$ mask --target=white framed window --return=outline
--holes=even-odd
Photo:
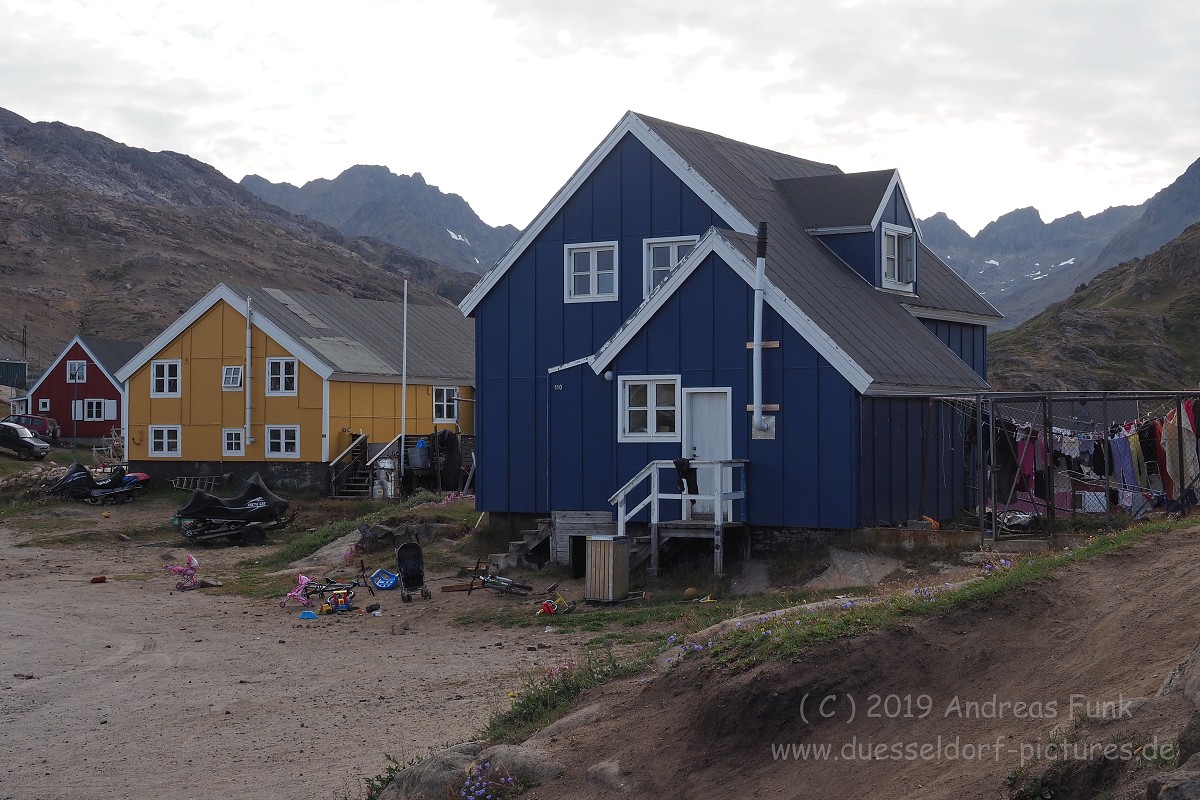
[[[49,412],[51,409],[51,403],[49,398],[38,398],[38,412]]]
[[[889,288],[912,291],[915,283],[915,240],[912,229],[890,224],[884,222],[882,233],[882,257],[883,269],[882,284],[885,288]]]
[[[295,358],[268,358],[267,363],[267,380],[266,395],[296,395],[296,387],[297,362]]]
[[[180,397],[180,372],[181,362],[177,359],[159,360],[151,362],[151,397]]]
[[[111,421],[117,418],[116,410],[117,401],[112,399],[86,399],[72,401],[71,408],[71,419],[82,421]]]
[[[680,376],[674,375],[623,377],[619,379],[620,405],[620,428],[617,441],[627,442],[646,441],[681,441],[679,418]]]
[[[242,388],[242,383],[243,367],[240,365],[226,365],[222,367],[222,389],[228,391],[238,390]]]
[[[149,426],[149,455],[154,456],[179,457],[181,453],[181,426]]]
[[[241,456],[245,455],[244,442],[244,432],[242,428],[222,429],[222,453],[226,456]]]
[[[618,268],[617,241],[565,246],[565,302],[576,302],[612,301],[617,299],[618,283]]]
[[[458,422],[457,387],[434,386],[433,391],[433,422],[438,423],[449,423]]]
[[[300,458],[299,439],[300,426],[266,426],[265,432],[266,436],[266,455],[282,458]]]
[[[697,237],[675,237],[671,238],[653,238],[644,240],[644,269],[643,296],[648,297],[676,265],[692,252],[698,240]]]
[[[101,421],[105,419],[105,401],[102,399],[86,399],[82,401],[83,405],[83,421]]]
[[[86,383],[87,362],[83,361],[69,360],[67,364],[66,383]]]

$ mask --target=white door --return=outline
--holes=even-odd
[[[692,460],[722,460],[732,458],[732,438],[730,389],[726,388],[684,389],[683,442],[683,457]],[[715,476],[712,468],[700,466],[697,471],[698,492],[703,495],[715,494]],[[713,504],[709,501],[699,501],[691,510],[696,513],[713,514]],[[726,467],[723,471],[722,487],[727,491],[731,488],[732,474]],[[684,519],[689,517],[688,510],[684,509]]]

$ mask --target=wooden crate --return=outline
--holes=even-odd
[[[630,541],[629,537],[606,536],[588,536],[586,543],[586,560],[585,601],[612,602],[625,599],[628,594],[629,582],[629,553]]]

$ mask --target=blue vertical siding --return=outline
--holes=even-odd
[[[962,420],[944,403],[923,398],[863,398],[862,403],[862,470],[861,518],[863,526],[882,526],[902,524],[923,515],[942,520],[953,517],[969,505],[968,487],[974,466],[967,463]]]
[[[728,225],[634,138],[629,135],[603,161],[476,307],[479,473],[476,503],[481,510],[518,513],[542,513],[557,508],[608,509],[607,499],[616,488],[614,385],[583,367],[548,376],[547,369],[590,355],[607,340],[642,301],[642,240],[652,236],[701,235],[711,227]],[[618,240],[618,302],[564,303],[565,244]],[[679,333],[667,350],[643,348],[644,360],[653,353],[657,364],[677,358],[685,340]],[[586,464],[588,471],[577,479],[559,478],[557,471],[577,472]],[[559,412],[569,406],[579,408],[573,422],[567,423]],[[553,391],[554,383],[563,382],[565,399]]]
[[[683,388],[729,388],[731,392],[733,457],[748,459],[749,518],[753,525],[772,526],[850,528],[857,524],[857,402],[855,390],[768,306],[764,315],[764,339],[781,341],[781,347],[764,349],[763,402],[777,404],[775,440],[752,440],[752,415],[745,410],[752,399],[750,382],[752,353],[745,345],[752,337],[753,289],[718,259],[710,256],[617,357],[611,367],[616,376],[636,374],[680,374]],[[681,453],[680,442],[646,444],[618,443],[614,487],[622,485],[651,460],[677,458]],[[676,318],[681,324],[658,324]]]
[[[874,285],[879,285],[880,258],[878,252],[880,240],[873,231],[861,233],[821,235],[818,239],[863,278]]]
[[[975,373],[985,380],[987,379],[986,338],[986,326],[940,320],[922,319],[923,325],[963,361],[970,366]]]

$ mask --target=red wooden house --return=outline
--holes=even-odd
[[[62,437],[74,439],[97,439],[109,435],[112,430],[120,427],[124,387],[114,377],[117,370],[142,349],[142,343],[120,341],[91,336],[75,336],[50,366],[30,388],[24,405],[27,413],[52,417],[58,421]]]

